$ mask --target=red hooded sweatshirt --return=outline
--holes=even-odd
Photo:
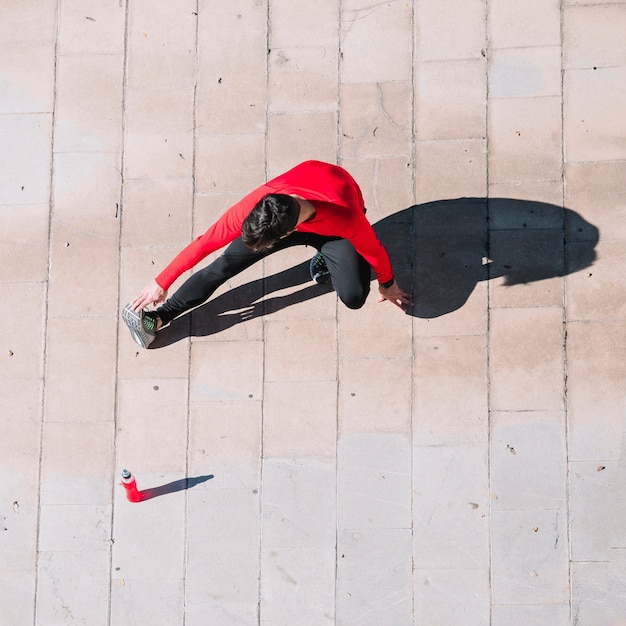
[[[221,248],[241,235],[242,222],[259,200],[268,194],[276,193],[299,196],[312,203],[316,212],[313,218],[297,225],[296,231],[344,238],[349,240],[357,251],[372,267],[379,282],[383,283],[392,279],[393,275],[388,255],[378,239],[364,213],[364,203],[361,191],[351,175],[341,167],[317,161],[306,161],[254,190],[227,210],[206,232],[181,251],[165,269],[156,277],[156,282],[166,291],[180,275],[194,266],[212,252]]]

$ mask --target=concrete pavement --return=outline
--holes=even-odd
[[[427,0],[369,3],[362,0],[179,0],[4,0],[0,5],[0,312],[0,623],[6,626],[72,624],[95,626],[363,625],[382,626],[614,626],[626,624],[625,502],[626,238],[626,2],[582,1]],[[120,308],[179,251],[247,191],[307,158],[339,163],[351,172],[363,189],[370,219],[389,251],[399,280],[414,295],[415,307],[408,316],[371,296],[362,311],[346,310],[329,289],[308,283],[308,249],[277,254],[241,275],[196,312],[173,323],[147,352],[135,345],[119,317]],[[128,503],[118,479],[127,466],[152,497],[139,504]]]

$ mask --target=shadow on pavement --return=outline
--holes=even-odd
[[[140,491],[141,497],[141,501],[143,501],[171,493],[188,489],[214,478],[214,475],[206,475],[193,478],[185,478],[163,485]]]
[[[546,203],[498,198],[462,198],[432,202],[412,207],[382,220],[373,226],[388,251],[399,283],[412,289],[415,306],[409,314],[422,318],[436,318],[456,310],[463,306],[479,281],[502,277],[506,286],[529,283],[577,272],[592,265],[596,258],[595,248],[599,239],[599,230],[574,211]]]
[[[592,265],[596,258],[595,247],[599,240],[599,230],[572,210],[547,203],[501,198],[458,198],[412,206],[379,221],[372,226],[389,254],[397,280],[405,291],[412,291],[415,305],[408,313],[419,318],[436,318],[461,308],[480,281],[503,277],[507,286],[533,282],[577,272]],[[306,262],[263,279],[253,281],[212,299],[192,312],[177,319],[159,333],[150,349],[166,346],[188,336],[206,336],[220,332],[234,325],[328,293],[333,287],[311,283]],[[274,292],[303,285],[301,289],[282,296],[269,296]]]

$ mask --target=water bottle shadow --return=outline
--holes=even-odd
[[[142,501],[148,500],[153,498],[172,493],[188,489],[214,478],[213,474],[191,478],[184,478],[162,485],[146,489],[140,492]]]

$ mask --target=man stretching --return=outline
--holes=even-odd
[[[405,311],[412,303],[395,281],[388,256],[367,219],[361,190],[349,173],[338,166],[316,161],[306,161],[259,187],[230,208],[204,233],[179,253],[168,266],[123,309],[122,317],[136,342],[146,349],[152,343],[158,330],[178,316],[206,301],[220,285],[269,254],[296,245],[310,245],[318,250],[310,264],[311,278],[320,284],[330,280],[341,301],[352,310],[363,306],[370,290],[370,273],[372,268],[379,283],[380,301],[388,300]],[[176,279],[211,253],[230,244],[219,258],[194,274],[166,301],[167,290]],[[145,307],[163,302],[155,311],[144,311]]]

